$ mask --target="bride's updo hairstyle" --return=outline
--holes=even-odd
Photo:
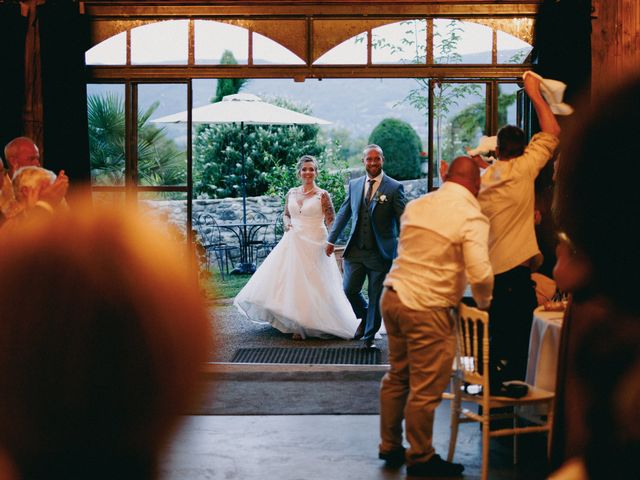
[[[305,154],[301,156],[298,160],[296,167],[296,172],[298,177],[300,178],[301,171],[304,164],[307,163],[313,163],[316,174],[318,171],[318,164],[316,159],[314,156]]]

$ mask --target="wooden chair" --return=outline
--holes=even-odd
[[[489,437],[514,435],[514,464],[517,460],[517,435],[540,432],[547,432],[547,448],[549,452],[554,411],[554,393],[530,386],[527,395],[519,399],[490,395],[489,370],[489,318],[488,313],[461,303],[459,307],[456,322],[456,353],[451,392],[443,397],[451,399],[451,432],[448,456],[448,461],[453,461],[459,423],[480,422],[482,426],[482,480],[487,480],[489,461]],[[539,424],[518,426],[519,407],[545,404],[547,411],[546,418],[542,418]],[[491,421],[500,418],[512,418],[512,426],[491,430]],[[471,402],[481,407],[481,413],[475,413],[462,407],[462,402]],[[510,407],[512,413],[492,415],[490,409]],[[467,393],[467,385],[480,385],[482,390],[477,394]]]

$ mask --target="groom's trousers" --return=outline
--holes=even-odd
[[[366,321],[363,339],[374,339],[375,335],[379,330],[381,325],[380,300],[384,280],[390,268],[390,262],[383,260],[376,251],[361,249],[355,246],[349,250],[348,256],[344,258],[343,289],[354,311],[356,317]],[[362,288],[366,277],[368,281],[367,293],[369,302],[367,302],[362,294]]]
[[[381,304],[388,340],[390,370],[382,378],[380,398],[380,452],[388,452],[399,449],[402,445],[403,436],[402,421],[405,420],[406,436],[409,447],[406,453],[407,465],[426,462],[436,453],[432,445],[434,414],[450,379],[455,348],[455,330],[450,308],[435,308],[419,311],[410,309],[403,304],[395,291],[387,287],[382,295]]]

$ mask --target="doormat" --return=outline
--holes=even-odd
[[[315,348],[311,347],[293,348],[274,347],[270,348],[263,347],[261,348],[241,348],[237,350],[232,359],[232,363],[256,363],[279,364],[308,364],[373,365],[380,364],[381,354],[380,350],[354,347],[334,348]]]

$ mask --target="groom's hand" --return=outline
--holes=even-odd
[[[327,256],[331,256],[331,255],[334,251],[334,245],[332,244],[327,243],[326,248],[325,246],[325,251]]]

